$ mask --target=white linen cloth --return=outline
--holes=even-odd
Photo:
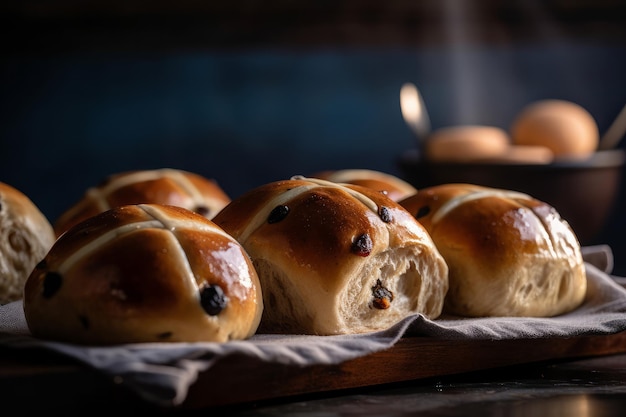
[[[247,340],[222,343],[160,343],[132,344],[109,347],[83,346],[37,339],[31,336],[24,317],[22,302],[18,301],[0,306],[0,346],[19,349],[30,349],[35,356],[38,349],[50,350],[71,357],[108,376],[117,383],[125,384],[145,401],[164,407],[179,405],[185,400],[189,388],[196,380],[200,372],[209,372],[214,364],[231,354],[244,354],[256,360],[281,364],[307,365],[320,364],[336,364],[392,347],[403,336],[416,336],[449,339],[485,339],[546,338],[612,334],[626,330],[626,299],[625,278],[610,275],[613,268],[613,253],[607,245],[583,247],[588,284],[585,302],[575,311],[554,318],[524,318],[502,317],[472,319],[446,316],[432,321],[420,315],[408,317],[387,330],[359,335],[321,336],[297,335],[272,335],[258,334]]]

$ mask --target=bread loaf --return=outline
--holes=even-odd
[[[329,335],[361,333],[384,329],[410,315],[420,313],[433,319],[440,315],[448,285],[446,264],[423,227],[405,209],[382,193],[363,186],[336,183],[319,179],[295,177],[291,179],[268,183],[251,190],[235,199],[214,218],[215,223],[237,239],[251,256],[261,282],[265,306],[259,332]]]
[[[0,182],[0,304],[4,304],[22,299],[24,283],[35,266],[44,256],[55,240],[55,236],[52,226],[47,218],[27,195],[9,184]]]
[[[449,288],[444,307],[444,312],[464,316],[522,316],[535,317],[554,316],[571,311],[581,304],[586,294],[586,275],[579,242],[570,226],[553,207],[528,195],[508,190],[495,189],[469,184],[443,184],[422,189],[416,194],[399,202],[426,228],[449,267]]]
[[[147,342],[194,342],[199,341],[222,342],[250,337],[257,329],[263,307],[258,277],[248,256],[238,242],[211,221],[185,208],[152,204],[119,206],[96,215],[82,222],[62,235],[29,276],[25,286],[24,307],[25,317],[31,333],[36,337],[80,344],[106,345]]]
[[[210,219],[230,201],[230,197],[225,193],[215,180],[207,178],[195,173],[171,168],[128,171],[111,175],[98,185],[88,189],[79,201],[66,210],[54,223],[54,228],[57,236],[79,222],[108,209],[123,205],[149,203],[179,206],[196,212]]]

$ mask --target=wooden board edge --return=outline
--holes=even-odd
[[[234,356],[222,360],[205,373],[201,373],[197,381],[191,387],[182,408],[200,408],[212,406],[221,406],[307,394],[327,392],[407,381],[556,359],[566,359],[605,355],[626,352],[626,331],[619,334],[549,339],[479,340],[440,340],[410,337],[400,339],[397,344],[386,350],[335,365],[291,366],[257,362],[249,358]]]

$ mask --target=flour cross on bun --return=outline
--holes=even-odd
[[[398,201],[418,191],[413,185],[394,175],[385,172],[368,169],[342,169],[340,170],[330,170],[317,172],[309,177],[322,179],[338,183],[345,183],[365,186],[383,193],[393,200]]]
[[[78,224],[59,237],[46,256],[35,268],[25,284],[24,312],[31,333],[37,337],[74,343],[103,345],[148,342],[186,342],[203,341],[222,342],[249,337],[256,332],[263,308],[260,284],[254,267],[245,251],[235,239],[208,219],[181,207],[152,204],[120,206],[98,214]]]
[[[179,206],[193,211],[210,219],[230,201],[230,197],[220,188],[216,181],[191,172],[169,168],[129,171],[110,175],[99,185],[88,188],[80,200],[64,212],[54,224],[56,235],[60,234],[81,221],[94,215],[118,206],[134,204],[158,204]]]
[[[444,312],[464,316],[526,316],[539,317],[559,315],[573,310],[583,302],[586,292],[586,276],[580,245],[575,233],[554,207],[523,193],[468,184],[444,184],[421,189],[418,193],[399,202],[426,228],[449,267],[449,287],[444,306]]]
[[[258,211],[255,216],[241,233],[238,239],[241,242],[245,242],[252,233],[267,221],[275,223],[285,217],[289,210],[285,203],[295,198],[299,195],[307,192],[314,188],[322,186],[340,189],[348,193],[359,201],[372,212],[378,214],[376,203],[361,193],[334,182],[313,178],[306,178],[303,176],[293,176],[291,180],[297,180],[308,181],[308,185],[293,188],[280,195],[276,195],[273,200],[269,201],[262,210]],[[274,212],[278,209],[284,213],[279,220]],[[382,207],[383,211],[386,208]]]
[[[384,329],[412,314],[421,314],[433,318],[440,315],[447,286],[447,266],[426,231],[405,209],[382,193],[363,186],[337,183],[321,179],[296,176],[289,179],[266,184],[251,190],[234,200],[212,219],[240,242],[252,259],[260,278],[265,309],[258,331],[272,333],[298,333],[326,335],[369,332]]]
[[[478,189],[473,192],[458,196],[445,202],[438,209],[432,216],[431,222],[434,224],[442,219],[455,209],[472,201],[495,197],[499,197],[507,199],[521,199],[528,200],[532,199],[529,195],[519,192],[497,189],[486,189],[482,190]]]

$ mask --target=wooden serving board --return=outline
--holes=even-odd
[[[612,354],[626,352],[626,331],[611,335],[537,339],[480,340],[440,340],[431,338],[407,337],[401,339],[389,349],[334,365],[301,366],[259,362],[244,356],[235,356],[224,358],[207,371],[200,374],[198,379],[191,387],[181,409],[195,409],[248,403],[256,401],[290,397],[303,394],[322,393],[428,378],[549,360],[560,360]],[[90,401],[86,396],[93,395],[95,401],[119,401],[132,399],[130,394],[92,370],[67,358],[45,352],[36,356],[32,350],[22,351],[4,348],[0,352],[0,392],[21,392],[23,386],[34,398],[63,401],[71,387],[82,392],[82,401]]]

